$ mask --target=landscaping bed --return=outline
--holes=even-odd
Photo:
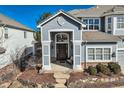
[[[68,88],[109,88],[121,86],[124,86],[124,75],[120,74],[120,75],[107,76],[107,75],[98,76],[88,75],[87,73],[79,72],[73,72],[70,74],[70,78],[68,79],[66,84]]]
[[[15,68],[17,67],[13,64],[10,64],[4,67],[5,68],[0,69],[0,84],[2,84],[6,82],[9,82],[14,80],[18,73],[20,73],[18,69]]]
[[[88,68],[84,69],[84,72],[73,72],[70,74],[70,78],[68,79],[66,85],[68,86],[66,87],[76,88],[74,87],[81,88],[106,88],[110,87],[108,88],[115,87],[124,86],[124,75],[122,74],[121,73],[121,69],[119,64],[112,62],[108,63],[107,65],[105,65],[101,63],[100,63],[95,66],[89,66]]]
[[[22,73],[23,74],[19,76],[17,80],[23,85],[29,87],[54,87],[54,84],[56,84],[56,81],[53,75],[53,73],[45,73],[39,74],[38,75],[37,70],[33,69],[30,69],[25,71]]]

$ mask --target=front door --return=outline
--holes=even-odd
[[[59,44],[55,45],[58,46],[56,48],[57,56],[57,60],[65,60],[68,56],[68,44]]]

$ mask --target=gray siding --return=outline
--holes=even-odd
[[[124,35],[124,30],[115,30],[115,35]]]
[[[62,25],[62,26],[58,24],[57,20],[58,20],[58,16],[53,19],[44,25],[43,25],[42,29],[43,37],[43,41],[51,40],[50,39],[48,36],[48,32],[49,34],[48,30],[55,29],[73,29],[74,31],[74,36],[75,34],[74,39],[76,40],[80,40],[81,38],[80,31],[80,27],[81,25],[69,18],[62,14],[59,16],[60,17],[61,16],[64,20],[64,25]]]
[[[118,61],[121,66],[121,69],[124,69],[124,50],[119,50],[118,53]]]
[[[124,48],[124,42],[118,42],[118,48]]]

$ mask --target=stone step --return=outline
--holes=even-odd
[[[65,78],[63,79],[67,79],[71,76],[68,74],[56,73],[55,72],[54,76],[57,80],[58,77],[60,79]]]
[[[66,79],[56,79],[56,82],[60,84],[65,84],[66,83]]]
[[[63,84],[56,84],[55,87],[58,88],[65,88],[67,87]]]

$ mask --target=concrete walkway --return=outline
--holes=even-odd
[[[64,63],[57,64],[53,63],[50,65],[52,65],[52,69],[54,73],[54,76],[56,80],[57,84],[56,83],[55,88],[66,88],[65,84],[67,79],[69,79],[70,75],[71,70],[72,71],[71,67],[68,67],[71,65]]]

